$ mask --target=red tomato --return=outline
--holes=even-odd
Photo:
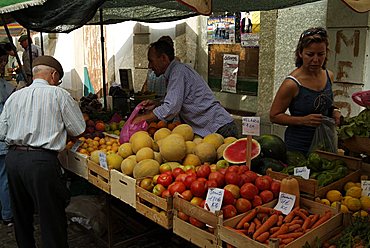
[[[233,165],[226,168],[226,173],[225,174],[229,172],[233,172],[238,173],[239,171],[239,166],[235,165]]]
[[[195,176],[196,178],[197,175],[194,169],[189,169],[185,171],[186,174]]]
[[[202,204],[203,198],[199,197],[193,197],[190,202],[192,204],[198,206],[200,206],[201,202]]]
[[[225,182],[226,184],[230,184],[239,185],[240,181],[240,175],[238,173],[234,172],[226,172],[225,177]]]
[[[178,211],[177,215],[178,217],[179,218],[183,220],[184,221],[188,222],[189,220],[189,216],[184,213],[185,212]]]
[[[275,180],[273,180],[273,182],[271,184],[271,190],[273,193],[275,198],[277,198],[279,196],[280,190],[280,182]]]
[[[205,178],[199,177],[195,180],[200,181],[206,183],[207,181],[207,179]]]
[[[226,168],[222,168],[217,171],[219,172],[223,175],[225,175],[226,171]]]
[[[172,176],[167,174],[168,173],[162,173],[164,174],[160,174],[157,180],[158,185],[159,184],[161,184],[165,187],[168,187],[172,182],[173,181]]]
[[[178,192],[179,194],[183,193],[186,189],[186,187],[184,183],[182,182],[174,182],[171,186],[170,188],[169,186],[169,190],[172,196],[176,193],[174,192]]]
[[[204,228],[205,226],[206,225],[202,222],[193,217],[189,217],[189,222],[193,225],[199,228]]]
[[[270,181],[264,176],[260,176],[256,178],[255,183],[256,187],[261,191],[268,190],[270,189]]]
[[[207,180],[206,184],[207,188],[216,188],[218,186],[216,180],[212,179],[214,180]]]
[[[185,179],[184,183],[187,188],[190,189],[190,187],[192,183],[192,182],[196,181],[196,176],[192,175],[188,175]]]
[[[171,195],[168,189],[164,191],[163,191],[161,196],[162,198],[166,198],[171,197]]]
[[[185,179],[188,175],[184,173],[180,174],[175,178],[175,181],[181,182],[185,182]]]
[[[245,165],[241,165],[240,167],[239,165],[239,171],[237,172],[239,175],[243,174],[247,171],[249,171],[249,167]]]
[[[235,200],[234,195],[229,191],[225,189],[224,192],[223,198],[222,205],[227,205],[234,204]]]
[[[236,200],[235,206],[237,210],[238,213],[244,213],[248,211],[252,208],[252,204],[249,200],[242,198],[240,198]]]
[[[216,172],[211,172],[208,178],[208,180],[214,180],[216,181],[219,188],[222,188],[225,184],[224,175],[218,171],[214,171]]]
[[[246,173],[245,171],[245,175],[247,175],[245,182],[248,183],[246,182],[250,183],[254,183],[255,181],[258,176],[255,172],[251,171],[247,171]]]
[[[273,192],[272,192],[269,190],[265,190],[261,192],[260,192],[259,196],[261,197],[263,203],[266,203],[272,201],[274,198]]]
[[[193,196],[190,190],[186,190],[181,193],[181,194],[183,198],[184,199],[188,201],[192,201],[190,200],[194,197]]]
[[[209,174],[211,173],[211,169],[209,164],[204,164],[202,165],[198,168],[198,169],[196,173],[197,173],[197,177],[208,178]]]
[[[222,206],[222,210],[224,219],[228,219],[233,217],[236,216],[237,212],[236,208],[232,205],[227,205],[223,207]]]
[[[166,174],[172,177],[173,177],[172,171],[166,171],[163,173],[160,174]]]
[[[242,197],[249,200],[253,200],[254,198],[254,196],[258,195],[259,192],[257,187],[251,183],[245,183],[240,189],[240,193],[241,197]]]
[[[178,167],[174,169],[173,168],[172,173],[175,178],[177,178],[177,176],[183,173],[185,173],[183,169],[179,167]]]
[[[253,200],[252,203],[253,208],[258,207],[256,206],[260,206],[264,203],[263,202],[260,196],[256,195],[255,195]]]
[[[200,181],[196,180],[191,183],[190,189],[193,195],[197,197],[204,197],[207,189],[206,190],[206,186],[205,182]]]

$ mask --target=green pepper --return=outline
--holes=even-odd
[[[310,153],[307,160],[307,167],[313,171],[317,171],[317,172],[321,170],[322,166],[322,162],[323,162],[318,153],[314,152],[312,153]]]
[[[327,173],[322,173],[317,177],[318,183],[318,185],[321,187],[325,186],[329,184],[334,181],[332,175]]]
[[[310,179],[316,179],[317,177],[320,173],[318,172],[314,172],[310,174]]]
[[[332,163],[330,160],[326,159],[322,159],[322,169],[325,170],[330,170],[334,168],[335,167],[335,163]]]

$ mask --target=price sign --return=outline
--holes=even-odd
[[[362,195],[365,196],[370,196],[370,180],[361,180]]]
[[[309,179],[310,172],[310,168],[309,170],[306,166],[302,167],[295,167],[294,170],[294,175],[296,176],[300,176],[305,179]]]
[[[83,145],[83,141],[79,140],[77,140],[75,144],[74,144],[70,150],[73,152],[76,152],[78,148],[79,148],[82,143]]]
[[[215,188],[209,188],[207,194],[206,198],[206,202],[204,208],[214,213],[219,210],[221,209],[224,192],[224,190],[223,189]],[[208,209],[207,207],[208,205]]]
[[[260,134],[260,117],[243,117],[242,120],[242,134],[245,135],[250,135],[259,136]]]
[[[99,152],[99,158],[100,166],[103,168],[108,170],[107,162],[106,158],[106,154],[102,152]]]
[[[282,192],[280,192],[278,202],[274,209],[281,211],[282,213],[286,215],[290,213],[294,206],[295,200],[296,200],[296,196]]]

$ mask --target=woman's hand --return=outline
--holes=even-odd
[[[145,112],[153,110],[157,105],[157,103],[153,100],[145,100],[142,102],[141,103],[143,107],[143,112]]]
[[[307,126],[318,127],[322,123],[323,119],[323,118],[322,114],[311,114],[304,117],[304,122],[303,124]]]
[[[340,119],[342,115],[341,114],[340,110],[338,109],[334,109],[333,112],[333,119],[335,120],[335,124],[338,126],[340,123]]]

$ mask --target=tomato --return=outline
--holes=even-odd
[[[222,206],[223,217],[224,219],[228,219],[233,217],[236,216],[237,212],[236,208],[232,205],[227,205],[223,207]]]
[[[212,179],[214,180],[208,180],[206,181],[206,185],[208,189],[211,188],[216,188],[218,186],[216,180]]]
[[[245,171],[245,175],[247,175],[245,182],[248,183],[254,183],[256,179],[258,176],[255,172],[251,171],[247,171],[246,173]]]
[[[256,178],[255,183],[256,187],[261,191],[268,190],[270,189],[270,182],[265,176],[261,176]]]
[[[173,181],[172,176],[171,176],[166,173],[162,173],[164,174],[160,174],[157,180],[158,185],[159,184],[161,184],[165,187],[168,187],[172,182]]]
[[[152,191],[153,193],[154,194],[158,196],[162,196],[161,195],[166,189],[163,185],[159,184],[156,184],[153,189]]]
[[[207,181],[207,179],[205,178],[199,177],[195,180],[200,181],[206,183]]]
[[[154,179],[152,179],[154,184],[157,184],[157,180],[159,176],[159,174],[156,175],[152,178]]]
[[[208,180],[214,180],[216,181],[219,188],[222,188],[224,185],[225,184],[224,175],[218,171],[214,172],[211,172],[209,175]]]
[[[180,193],[179,194],[183,193],[186,189],[186,187],[184,183],[182,182],[173,182],[175,183],[171,184],[171,187],[169,187],[170,194],[173,196],[175,193],[176,192]]]
[[[241,165],[240,167],[239,165],[239,169],[237,173],[240,175],[246,173],[244,172],[249,171],[249,167],[245,165]]]
[[[230,191],[225,189],[224,192],[223,198],[222,205],[227,205],[234,204],[235,200],[234,196],[233,195]]]
[[[164,191],[163,191],[161,196],[162,198],[166,198],[171,197],[171,195],[168,189]]]
[[[233,194],[234,198],[237,199],[240,197],[240,189],[237,185],[231,184],[229,184],[227,185],[223,188],[229,191]]]
[[[245,183],[240,189],[240,193],[241,197],[242,197],[249,200],[253,200],[254,198],[254,196],[258,195],[258,191],[259,192],[257,187],[251,183]]]
[[[172,169],[170,165],[166,163],[165,163],[161,165],[160,164],[159,170],[161,174],[167,171],[172,171]]]
[[[226,172],[226,173],[231,172],[233,172],[238,173],[239,171],[239,166],[235,165],[234,165],[227,167]]]
[[[193,195],[197,197],[204,197],[207,189],[206,190],[206,186],[205,182],[200,181],[196,180],[191,183],[190,189]]]
[[[183,198],[184,199],[188,201],[192,201],[190,200],[194,197],[193,196],[190,190],[186,190],[181,193],[181,194]]]
[[[181,182],[185,182],[185,179],[188,175],[184,173],[180,174],[175,178],[175,181]]]
[[[222,168],[217,171],[219,172],[223,175],[225,175],[226,171],[226,168]]]
[[[199,228],[204,228],[205,226],[206,225],[202,222],[193,217],[190,216],[189,218],[189,222],[193,225]]]
[[[204,164],[202,165],[201,165],[197,171],[197,177],[208,178],[209,174],[211,173],[211,169],[209,164]]]
[[[140,187],[144,188],[145,190],[152,191],[152,190],[154,186],[153,182],[151,178],[143,178],[145,179],[141,180],[140,185]]]
[[[200,204],[199,206],[202,208],[204,208],[205,204],[206,204],[206,200],[203,200]]]
[[[188,222],[189,220],[189,216],[184,213],[185,212],[178,211],[177,216],[179,218],[184,221]]]
[[[273,180],[273,182],[271,184],[271,190],[273,193],[275,198],[277,198],[279,196],[280,188],[280,182],[275,180]]]
[[[274,199],[274,195],[272,191],[268,190],[263,190],[265,191],[260,192],[259,196],[261,197],[263,203],[266,203],[272,201]]]
[[[183,169],[179,167],[178,167],[174,169],[173,168],[172,173],[175,178],[177,178],[178,175],[185,173]]]
[[[192,204],[198,206],[200,206],[201,202],[202,204],[203,199],[199,197],[193,197],[190,202]]]
[[[242,198],[240,198],[236,200],[235,206],[237,210],[238,213],[244,213],[248,211],[252,208],[252,204],[249,200]]]
[[[226,184],[230,184],[239,185],[240,181],[240,175],[238,173],[234,172],[226,172],[225,177],[225,182]]]
[[[255,195],[253,200],[252,203],[253,208],[258,207],[256,206],[260,206],[264,203],[263,202],[260,196],[256,195]]]
[[[172,171],[166,171],[163,173],[161,174],[166,174],[172,177],[173,177]]]
[[[190,189],[190,187],[193,181],[194,182],[196,180],[196,176],[192,175],[187,175],[187,177],[185,179],[184,183],[187,188]]]

